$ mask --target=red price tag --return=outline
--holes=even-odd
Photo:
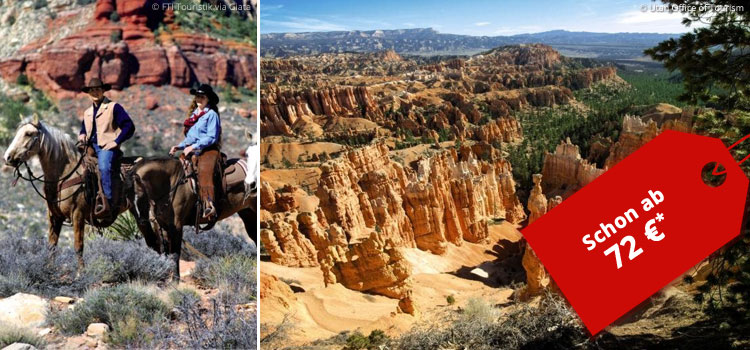
[[[718,139],[666,130],[657,137],[523,230],[526,239],[593,336],[737,236],[740,231],[749,181],[727,149]],[[725,182],[715,188],[702,182],[701,173],[704,166],[717,161],[727,169]]]

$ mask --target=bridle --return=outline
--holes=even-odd
[[[73,197],[80,191],[81,187],[80,187],[70,195],[62,199],[53,200],[44,195],[36,186],[36,182],[40,182],[45,185],[56,185],[56,190],[60,192],[57,186],[67,180],[76,173],[85,156],[85,153],[81,153],[81,155],[73,169],[67,174],[63,176],[57,181],[48,181],[44,179],[44,175],[35,176],[32,171],[26,160],[19,162],[14,168],[14,175],[16,178],[11,185],[15,186],[20,178],[31,183],[36,193],[47,202],[50,207],[57,207],[52,204],[57,204]],[[27,123],[20,126],[30,125],[34,127],[37,131],[32,142],[24,152],[24,158],[28,158],[28,154],[33,147],[40,141],[40,135],[43,131],[40,125],[36,125],[33,123]],[[22,171],[20,168],[22,164],[26,169],[28,176],[24,176]]]

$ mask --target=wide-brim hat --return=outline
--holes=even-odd
[[[202,84],[197,88],[189,90],[191,95],[203,95],[209,98],[209,105],[217,105],[219,102],[219,98],[210,85],[206,84]]]
[[[100,78],[92,78],[82,89],[82,91],[88,93],[91,89],[96,88],[102,88],[103,91],[107,91],[111,89],[111,85],[109,84],[103,84]]]

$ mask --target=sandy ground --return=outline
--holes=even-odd
[[[502,272],[494,262],[500,254],[517,248],[515,244],[521,237],[515,226],[506,222],[491,226],[489,241],[483,244],[464,243],[460,246],[450,246],[444,255],[439,256],[412,248],[401,248],[402,252],[411,265],[413,273],[414,296],[419,313],[415,316],[396,312],[398,300],[375,295],[371,295],[350,290],[339,284],[324,287],[322,273],[319,268],[291,268],[268,262],[260,262],[262,273],[270,274],[291,285],[296,297],[288,306],[275,302],[261,303],[261,319],[269,325],[279,324],[286,314],[293,326],[288,333],[289,345],[302,345],[318,339],[326,339],[344,331],[358,330],[366,334],[375,329],[380,329],[393,337],[410,329],[415,323],[425,320],[436,319],[435,315],[464,306],[471,298],[480,298],[499,304],[507,302],[513,291],[506,286],[498,286],[496,275]],[[455,305],[449,305],[445,299],[452,294],[456,300]],[[477,268],[482,269],[485,273],[470,273]]]

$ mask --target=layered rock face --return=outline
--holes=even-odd
[[[261,62],[265,84],[261,106],[261,127],[264,135],[304,136],[318,138],[325,137],[327,124],[334,117],[367,119],[397,135],[407,132],[414,136],[432,137],[433,132],[439,132],[443,139],[474,140],[488,142],[511,142],[521,138],[520,129],[512,116],[513,112],[532,107],[551,107],[568,104],[574,99],[571,89],[585,88],[601,81],[618,79],[615,67],[573,67],[552,48],[544,45],[519,45],[500,48],[466,59],[454,59],[420,65],[419,60],[405,59],[389,51],[366,54],[327,54],[268,60]]]
[[[584,186],[606,171],[606,169],[598,169],[595,164],[592,164],[581,158],[579,146],[572,144],[569,139],[558,145],[554,153],[545,153],[544,162],[542,171],[543,179],[543,184],[548,190],[557,189],[576,189]]]
[[[355,241],[368,237],[372,230],[380,231],[381,236],[391,240],[398,246],[415,247],[415,242],[411,223],[404,210],[402,198],[406,182],[406,172],[400,164],[393,162],[389,159],[387,146],[381,143],[368,147],[364,147],[344,154],[340,160],[328,162],[321,166],[322,171],[316,195],[320,200],[320,206],[327,222],[341,226],[350,241]]]
[[[688,109],[684,111],[676,107],[665,104],[660,104],[646,110],[642,117],[632,116],[624,116],[622,130],[617,141],[610,147],[609,156],[605,163],[606,168],[610,168],[641,147],[650,141],[665,130],[672,130],[684,132],[691,132],[693,111]]]
[[[334,116],[357,117],[376,119],[382,116],[382,112],[376,105],[370,93],[366,87],[346,87],[326,88],[318,90],[292,91],[294,90],[280,91],[275,86],[270,86],[261,100],[261,132],[264,136],[277,135],[293,135],[303,120],[309,120],[316,116]]]
[[[369,292],[390,297],[396,299],[401,299],[407,296],[408,285],[407,280],[411,274],[410,266],[390,240],[383,240],[374,231],[368,238],[359,243],[355,244],[346,252],[346,256],[340,261],[335,262],[332,270],[337,280],[327,282],[339,282],[350,289]]]
[[[276,213],[271,221],[269,221],[267,227],[263,228],[260,233],[261,240],[272,261],[287,266],[301,267],[318,266],[317,256],[317,252],[311,241],[305,236],[303,232],[309,232],[310,227],[305,227],[302,223],[298,222],[296,213],[287,214],[283,213]]]
[[[218,85],[228,84],[253,89],[255,85],[256,67],[256,52],[252,44],[224,42],[207,36],[183,33],[173,23],[169,23],[170,13],[151,10],[151,3],[144,0],[99,0],[96,4],[94,15],[88,26],[59,40],[48,42],[47,38],[42,38],[22,48],[16,55],[0,61],[0,74],[5,80],[14,81],[21,74],[25,74],[35,86],[56,98],[74,97],[88,79],[97,76],[117,90],[133,84],[163,85],[168,84],[180,87],[189,87],[196,82]],[[161,21],[173,28],[173,35],[162,34],[157,41],[149,25],[155,26]],[[116,22],[109,21],[115,11],[121,19]]]
[[[516,194],[510,163],[488,154],[489,161],[478,160],[476,154],[481,148],[462,147],[459,151],[450,149],[417,161],[417,170],[412,170],[390,160],[388,147],[383,142],[347,152],[338,159],[322,164],[318,189],[315,194],[320,201],[318,213],[298,212],[294,206],[279,204],[283,196],[266,184],[261,184],[261,201],[263,210],[270,213],[263,215],[261,239],[273,262],[289,266],[321,266],[326,283],[341,283],[350,288],[384,295],[402,300],[402,312],[414,308],[405,280],[409,273],[398,251],[399,247],[415,247],[437,254],[444,253],[449,243],[459,245],[464,241],[485,242],[488,236],[488,220],[501,217],[513,223],[524,221],[525,214]],[[371,284],[362,278],[374,280]]]
[[[531,247],[527,243],[522,261],[522,266],[526,272],[527,286],[523,297],[528,298],[538,295],[549,285],[551,281],[544,267]],[[533,178],[534,186],[530,193],[527,207],[530,212],[528,224],[531,224],[563,201],[559,195],[548,201],[542,190],[542,175],[534,173]]]

